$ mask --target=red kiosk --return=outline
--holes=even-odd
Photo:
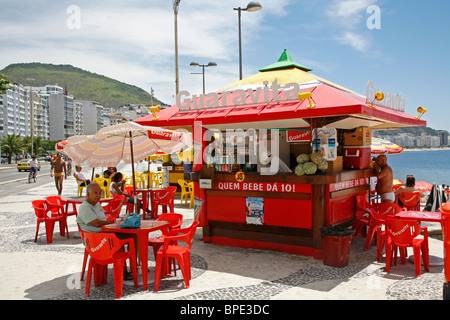
[[[183,128],[193,133],[195,154],[192,178],[195,182],[195,213],[203,228],[203,240],[214,244],[273,250],[323,259],[321,228],[328,226],[346,226],[352,224],[355,213],[355,197],[360,194],[369,195],[369,179],[373,174],[369,168],[370,152],[371,130],[405,127],[425,126],[427,122],[404,112],[405,103],[401,96],[377,93],[373,83],[369,82],[365,97],[310,73],[311,69],[295,63],[285,49],[278,62],[262,69],[259,73],[222,88],[218,91],[204,95],[194,95],[182,90],[177,97],[177,104],[160,112],[157,120],[151,115],[134,121],[140,124],[176,129]],[[312,154],[312,147],[326,155],[328,169],[310,175],[306,174],[299,176],[295,174],[296,157],[302,154]],[[272,165],[277,157],[279,161],[274,175]],[[256,163],[249,161],[255,153],[257,157]],[[243,134],[244,140],[240,139],[238,132]]]

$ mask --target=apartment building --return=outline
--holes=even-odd
[[[49,140],[64,140],[71,136],[82,133],[83,127],[82,118],[83,108],[79,105],[74,105],[74,97],[61,87],[57,85],[47,85],[44,87],[33,87],[32,89],[40,95],[42,99],[44,107],[48,110],[49,120]]]
[[[89,135],[97,133],[100,128],[104,127],[104,121],[103,117],[105,108],[100,104],[96,102],[87,100],[75,100],[74,103],[81,106],[83,111],[82,112],[82,121],[83,123],[82,134]]]
[[[25,137],[30,135],[30,121],[29,117],[30,113],[29,102],[30,101],[29,92],[23,85],[17,84],[12,84],[10,89],[6,90],[4,94],[0,95],[0,136],[15,134]]]

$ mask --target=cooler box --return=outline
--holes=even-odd
[[[344,169],[365,169],[369,168],[371,157],[371,146],[344,146]]]

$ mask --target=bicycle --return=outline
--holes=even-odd
[[[30,167],[30,172],[28,178],[28,183],[31,183],[32,181],[35,182],[37,181],[37,172],[33,170]]]

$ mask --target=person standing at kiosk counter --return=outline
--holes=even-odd
[[[374,171],[377,177],[376,191],[381,198],[381,203],[394,203],[395,199],[395,195],[392,190],[393,180],[393,172],[391,168],[387,164],[387,157],[384,155],[380,155],[372,160],[374,160]]]

